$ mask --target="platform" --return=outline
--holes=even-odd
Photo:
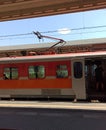
[[[44,108],[48,109],[46,108],[51,109],[69,109],[84,110],[97,110],[106,111],[106,103],[102,103],[94,102],[90,103],[92,102],[75,102],[77,103],[71,102],[62,102],[46,101],[0,101],[0,108],[4,107],[9,108],[43,108],[44,110]]]

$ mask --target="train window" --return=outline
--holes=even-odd
[[[74,77],[77,78],[82,78],[83,70],[83,68],[81,67],[83,67],[81,62],[74,62]]]
[[[59,78],[64,78],[68,77],[68,70],[66,65],[57,65],[56,73],[56,77]]]
[[[18,79],[18,68],[12,67],[8,67],[10,68],[4,68],[4,73],[5,79]]]
[[[29,78],[33,79],[36,78],[44,78],[45,76],[45,67],[43,66],[30,66],[29,69]]]

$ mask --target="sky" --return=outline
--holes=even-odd
[[[58,42],[51,39],[44,39],[39,41],[39,40],[33,33],[33,31],[39,31],[42,35],[49,36],[62,39],[66,41],[80,40],[84,39],[101,38],[105,38],[106,36],[106,9],[101,9],[103,10],[97,10],[81,12],[64,14],[60,15],[56,15],[50,16],[41,17],[26,19],[17,20],[7,21],[0,22],[0,46],[10,46],[15,45],[32,44],[52,42]],[[63,30],[69,30],[66,32],[67,31],[60,32],[62,31],[58,31],[62,29]],[[68,33],[66,34],[60,34],[62,33]]]

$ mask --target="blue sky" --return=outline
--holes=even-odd
[[[45,35],[60,38],[66,41],[80,40],[83,39],[99,38],[103,38],[106,37],[106,9],[101,9],[103,10],[96,10],[83,12],[73,13],[68,14],[51,16],[45,17],[32,18],[28,19],[16,20],[10,21],[0,22],[0,46],[12,45],[29,44],[43,43],[48,42],[54,42],[54,41],[50,39],[46,39],[39,41],[35,35],[34,36],[33,31],[37,31],[41,32],[42,35]],[[59,29],[63,29],[66,28],[71,30],[71,32],[69,33],[64,35],[59,33],[58,32]]]

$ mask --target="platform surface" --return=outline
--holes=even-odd
[[[41,108],[45,109],[43,108],[56,109],[69,109],[84,110],[101,110],[105,111],[104,110],[106,111],[106,103],[100,103],[92,102],[94,103],[88,102],[79,102],[73,103],[75,102],[68,102],[70,101],[66,102],[62,102],[64,101],[59,102],[51,101],[2,101],[1,99],[0,104],[0,108],[4,107],[11,108],[15,108],[13,107],[18,108]]]

